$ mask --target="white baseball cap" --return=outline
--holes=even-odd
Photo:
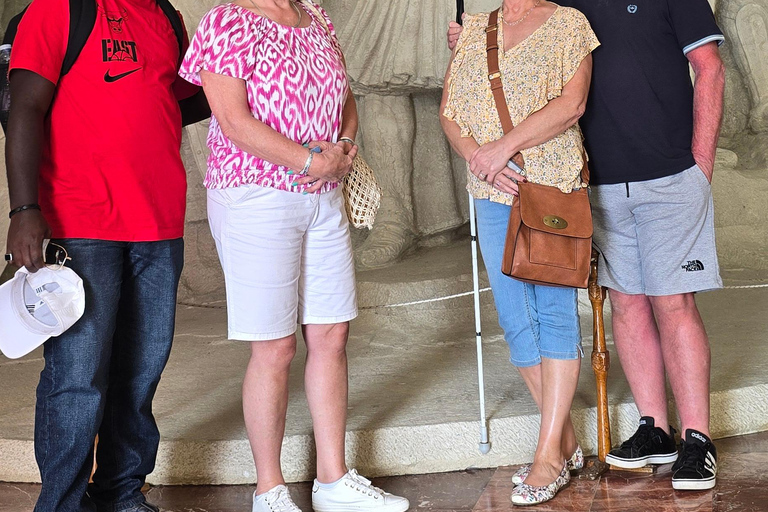
[[[53,268],[45,267],[32,274],[22,267],[16,273],[12,279],[0,286],[0,349],[6,357],[14,359],[24,356],[38,347],[51,337],[61,335],[82,317],[85,307],[85,296],[82,279],[69,267]]]

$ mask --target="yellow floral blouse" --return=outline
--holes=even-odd
[[[498,34],[500,71],[512,121],[515,126],[532,114],[543,108],[549,101],[560,96],[563,88],[574,75],[583,59],[600,44],[584,15],[576,9],[559,6],[548,20],[526,39],[507,51],[502,51],[504,23],[499,22]],[[489,13],[466,16],[464,23],[464,29],[458,42],[447,85],[449,89],[444,115],[460,125],[462,137],[472,137],[481,145],[500,139],[503,132],[490,88],[486,56],[486,35]],[[583,148],[580,128],[576,124],[547,142],[522,151],[526,164],[526,174],[529,181],[557,187],[567,193],[581,186],[580,173],[583,165],[582,154]],[[512,196],[497,190],[469,173],[467,188],[474,197],[512,205]]]

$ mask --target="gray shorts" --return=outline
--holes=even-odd
[[[715,242],[713,201],[710,183],[697,165],[677,174],[649,181],[591,186],[590,196],[593,212],[595,246],[600,253],[599,285],[627,294],[642,294],[650,296],[664,296],[722,288]]]

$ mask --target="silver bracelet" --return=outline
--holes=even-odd
[[[347,142],[353,145],[355,145],[355,141],[352,139],[348,137],[342,137],[338,139],[338,142]]]
[[[307,175],[311,165],[312,164],[315,152],[311,149],[310,148],[309,153],[309,154],[306,160],[303,168],[300,173],[302,175]]]

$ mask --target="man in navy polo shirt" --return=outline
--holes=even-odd
[[[716,484],[716,450],[709,437],[710,348],[708,340],[693,294],[722,287],[715,245],[711,182],[722,114],[724,69],[717,47],[724,39],[706,0],[559,0],[560,4],[580,9],[589,20],[602,46],[593,52],[594,70],[587,110],[580,123],[584,133],[592,171],[591,192],[595,230],[594,242],[601,254],[600,284],[608,288],[613,310],[613,332],[618,354],[641,416],[640,425],[635,434],[608,455],[607,462],[627,469],[674,461],[672,482],[675,489],[710,489]],[[669,378],[684,432],[678,455],[672,427],[668,426],[665,375]],[[449,29],[449,44],[453,46],[461,30],[456,24]],[[696,79],[692,85],[688,65],[692,66]]]

